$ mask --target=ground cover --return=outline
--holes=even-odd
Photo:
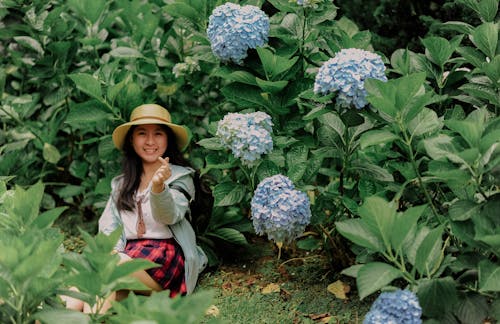
[[[277,257],[277,252],[271,243],[259,238],[252,238],[250,248],[241,251],[232,259],[229,255],[218,268],[206,271],[200,278],[198,289],[209,289],[215,291],[215,295],[212,308],[209,312],[215,315],[224,322],[231,323],[361,323],[372,301],[370,298],[360,301],[355,290],[355,283],[348,278],[332,272],[328,262],[324,256],[319,253],[308,253],[298,250],[285,251],[279,261]],[[345,285],[346,299],[337,298],[328,288],[330,284],[335,283],[338,279]],[[331,285],[330,290],[334,290],[336,285]]]

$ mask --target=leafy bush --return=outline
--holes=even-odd
[[[177,323],[197,323],[211,302],[212,295],[209,291],[181,298],[170,299],[168,292],[154,293],[151,298],[145,299],[133,297],[115,305],[112,313],[100,314],[102,303],[112,292],[122,289],[144,289],[144,285],[129,276],[133,272],[151,267],[152,263],[146,260],[137,259],[118,265],[119,256],[110,254],[120,234],[119,230],[108,236],[99,233],[95,238],[82,231],[86,246],[82,254],[67,253],[62,246],[63,236],[52,224],[65,208],[61,207],[39,214],[40,203],[43,195],[43,185],[39,182],[26,190],[17,187],[13,190],[7,190],[5,182],[0,181],[0,246],[3,252],[0,257],[0,319],[1,323],[32,323],[36,319],[46,323],[52,323],[64,320],[73,323],[100,323],[104,320],[123,323],[123,318],[130,318],[131,314],[142,319],[148,319],[155,323],[161,323],[165,320],[179,321]],[[89,315],[65,309],[59,297],[61,294],[78,298],[93,307],[94,312]],[[70,286],[75,287],[79,291],[69,290]]]
[[[425,320],[475,322],[497,317],[498,302],[499,200],[499,65],[498,0],[445,1],[447,8],[476,15],[468,20],[440,23],[441,14],[425,21],[432,24],[431,33],[400,49],[375,53],[385,65],[385,75],[355,83],[366,102],[355,107],[338,90],[323,94],[314,92],[314,83],[322,65],[343,50],[356,49],[374,53],[370,30],[360,30],[352,20],[337,16],[337,8],[331,1],[234,1],[242,5],[256,5],[269,19],[269,33],[260,47],[247,46],[237,62],[221,62],[211,49],[217,33],[208,37],[209,18],[219,1],[55,1],[9,1],[0,11],[6,28],[1,37],[2,68],[0,74],[2,128],[0,132],[0,174],[15,176],[15,183],[25,186],[42,180],[48,187],[41,203],[45,209],[68,205],[62,221],[73,222],[82,216],[94,222],[106,199],[111,178],[119,172],[119,153],[113,148],[109,133],[116,125],[126,120],[132,107],[150,100],[168,106],[176,122],[186,124],[192,131],[192,144],[186,154],[201,174],[211,179],[214,204],[212,216],[197,237],[214,265],[226,247],[247,244],[244,233],[252,233],[250,203],[259,182],[278,173],[288,177],[299,191],[306,193],[311,203],[310,237],[298,239],[297,246],[307,249],[322,249],[330,258],[332,267],[355,277],[361,299],[391,285],[404,286],[417,294]],[[252,163],[244,163],[219,140],[218,125],[229,114],[252,114],[261,112],[270,117],[268,132],[273,144],[253,155]],[[384,2],[372,9],[381,26],[398,21],[380,14],[392,5],[410,4],[404,1]],[[251,146],[264,136],[257,135],[236,143]],[[436,12],[415,4],[417,17]],[[93,290],[95,296],[106,292]],[[17,160],[22,150],[25,158]]]

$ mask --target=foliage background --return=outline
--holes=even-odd
[[[206,32],[209,15],[223,1],[102,1],[7,1],[1,3],[0,68],[1,117],[0,142],[0,174],[9,188],[43,182],[45,189],[40,201],[41,211],[66,206],[56,223],[70,234],[76,235],[78,226],[92,233],[106,200],[112,179],[119,171],[120,153],[113,148],[110,135],[115,126],[127,120],[131,109],[144,102],[155,102],[169,107],[175,121],[188,126],[192,132],[192,144],[185,154],[211,185],[215,206],[209,220],[196,225],[199,239],[214,266],[228,247],[248,244],[245,235],[253,233],[249,218],[249,203],[256,184],[267,176],[283,172],[311,198],[313,217],[309,235],[297,243],[302,249],[321,249],[330,259],[332,268],[357,278],[360,298],[392,285],[407,286],[418,293],[427,320],[454,322],[498,317],[499,265],[499,117],[499,83],[498,0],[469,0],[416,3],[409,1],[318,1],[317,6],[304,8],[285,0],[239,2],[260,6],[271,18],[270,41],[266,47],[250,51],[244,65],[222,64],[212,54]],[[335,106],[335,94],[322,97],[311,92],[318,67],[342,48],[351,47],[377,51],[386,61],[389,83],[367,82],[370,107],[359,111]],[[228,112],[264,111],[273,117],[275,149],[252,169],[244,166],[223,149],[215,136],[216,124]],[[372,279],[389,278],[382,282]]]

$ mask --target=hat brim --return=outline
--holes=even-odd
[[[123,147],[127,133],[132,126],[137,125],[154,124],[158,124],[165,125],[171,129],[174,134],[178,149],[183,152],[189,142],[190,138],[190,134],[187,129],[183,126],[171,123],[160,121],[155,118],[144,118],[136,121],[128,122],[117,127],[115,129],[112,134],[112,139],[114,144],[118,149],[123,150]]]

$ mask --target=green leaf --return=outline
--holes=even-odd
[[[482,0],[478,2],[477,7],[477,11],[480,15],[481,19],[486,22],[493,22],[497,14],[499,5],[499,1],[497,0]]]
[[[266,109],[268,106],[268,100],[263,97],[260,90],[252,87],[243,87],[240,85],[233,83],[226,86],[221,90],[223,94],[229,101],[233,102],[240,107],[245,108],[253,108],[260,107]]]
[[[486,61],[485,59],[485,55],[474,47],[459,47],[458,49],[457,47],[457,52],[461,55],[469,62],[476,67],[481,67],[484,62]]]
[[[71,104],[69,112],[64,122],[69,125],[78,129],[82,129],[87,131],[92,129],[91,126],[93,126],[104,121],[109,121],[114,118],[113,114],[104,111],[100,103],[95,100],[90,100],[80,104]]]
[[[432,62],[437,65],[442,69],[443,69],[446,62],[448,61],[455,50],[456,47],[453,47],[447,39],[440,37],[435,36],[431,36],[421,40],[425,47],[425,54],[428,59]]]
[[[366,161],[360,160],[356,160],[352,162],[351,171],[357,172],[360,176],[365,177],[369,179],[372,179],[385,182],[394,182],[394,177],[387,169]]]
[[[90,20],[92,24],[96,23],[99,18],[101,15],[105,10],[104,10],[106,6],[106,1],[104,0],[88,0],[78,1],[76,0],[71,2],[78,2],[81,6],[82,10],[79,13],[83,16]]]
[[[128,47],[117,47],[110,51],[109,54],[110,56],[118,58],[126,58],[130,59],[135,58],[140,58],[144,57],[142,53],[136,49]]]
[[[450,219],[454,221],[464,221],[469,219],[480,211],[480,206],[474,202],[469,200],[457,200],[450,206],[449,211]]]
[[[345,134],[346,127],[342,120],[337,114],[332,112],[328,112],[328,113],[321,115],[318,119],[321,123],[327,126],[328,126],[336,132],[342,140],[342,142]]]
[[[290,69],[297,61],[299,57],[295,56],[290,59],[274,54],[269,50],[262,47],[258,47],[257,52],[261,61],[268,80],[273,80],[276,78],[282,73]]]
[[[491,262],[492,261],[484,259],[479,264],[479,290],[482,292],[490,291],[493,292],[500,292],[500,264]]]
[[[214,206],[228,206],[237,204],[241,202],[246,193],[246,189],[245,186],[230,181],[226,181],[219,184],[215,186],[213,191],[214,201]]]
[[[413,228],[417,226],[417,222],[427,207],[427,205],[423,205],[419,206],[411,207],[402,213],[397,213],[396,218],[394,222],[394,229],[391,235],[391,243],[395,251],[399,251],[402,247],[404,242],[411,238],[414,234]]]
[[[62,212],[68,208],[68,206],[64,206],[62,207],[58,207],[47,211],[41,214],[33,221],[32,226],[37,228],[40,229],[45,229],[50,227],[56,219],[60,216]]]
[[[112,283],[121,278],[131,275],[137,271],[149,269],[154,268],[159,266],[159,265],[146,259],[136,258],[129,261],[121,263],[115,267],[109,279],[109,283]]]
[[[415,266],[421,275],[430,276],[437,271],[442,260],[441,259],[442,240],[443,226],[439,226],[428,233],[427,234],[418,248],[416,253]]]
[[[176,3],[170,3],[163,7],[163,10],[170,15],[174,17],[183,18],[187,18],[196,23],[200,20],[201,16],[200,17],[200,12],[188,4],[186,3],[178,2],[174,2]]]
[[[367,99],[371,104],[381,112],[382,112],[381,117],[389,122],[393,122],[395,119],[399,110],[396,106],[396,94],[397,90],[396,85],[394,80],[390,80],[386,82],[376,79],[367,79],[364,84],[366,90],[368,94]]]
[[[481,68],[485,74],[489,77],[493,84],[497,84],[500,83],[500,55],[496,55],[490,62],[483,62],[481,66]]]
[[[274,162],[267,160],[263,160],[259,165],[257,168],[256,175],[259,182],[265,179],[266,178],[280,173],[280,169],[279,168]]]
[[[358,245],[369,249],[376,252],[381,252],[385,251],[385,247],[381,238],[378,234],[374,232],[360,219],[347,219],[349,220],[340,221],[335,223],[338,232],[345,237],[351,241]]]
[[[288,169],[287,175],[291,181],[295,183],[301,180],[306,170],[307,165],[307,161],[309,153],[309,149],[305,146],[301,145],[292,147],[288,153],[287,152],[286,158]]]
[[[495,57],[498,41],[499,25],[491,22],[487,22],[475,28],[470,36],[471,40],[485,55],[491,59]]]
[[[80,73],[72,74],[68,76],[76,85],[79,90],[96,99],[102,100],[102,94],[100,82],[90,74]]]
[[[433,159],[437,160],[442,159],[448,159],[452,162],[456,163],[467,164],[464,160],[458,156],[457,151],[453,144],[453,138],[447,135],[443,134],[439,134],[438,136],[424,140],[424,146],[428,155]]]
[[[245,237],[242,233],[235,229],[225,227],[227,228],[219,228],[209,232],[206,234],[208,235],[217,237],[225,241],[233,244],[242,245],[247,245],[248,243]]]
[[[360,144],[361,150],[371,146],[391,143],[400,137],[388,130],[382,129],[380,130],[371,130],[366,132],[361,135],[360,140]]]
[[[44,51],[41,45],[38,41],[31,37],[27,36],[17,36],[13,39],[21,45],[25,47],[27,47],[35,51],[40,55],[44,55]]]
[[[215,137],[210,137],[212,138],[206,138],[201,140],[197,142],[197,144],[207,149],[212,150],[223,150],[225,149],[219,138]]]
[[[383,198],[376,196],[372,196],[365,199],[364,203],[358,208],[358,212],[363,220],[369,227],[371,231],[381,237],[387,250],[391,248],[391,237],[394,223],[396,219],[396,206],[394,202],[388,202]]]
[[[449,311],[453,310],[458,301],[456,284],[452,277],[443,277],[445,278],[429,279],[423,279],[419,281],[417,289],[417,296],[423,311],[423,315],[434,318],[440,318]]]
[[[461,298],[455,307],[454,314],[457,316],[461,323],[483,323],[488,316],[488,303],[485,297],[477,294],[466,294],[464,298]]]
[[[389,265],[385,263],[377,262],[372,262],[365,265],[359,269],[356,280],[359,296],[361,300],[375,292],[380,289],[386,286],[396,279],[402,277],[402,274],[400,270]]]
[[[410,122],[408,125],[408,129],[412,137],[416,137],[428,134],[431,134],[441,129],[443,124],[437,115],[435,111],[427,108],[425,108],[417,114]]]
[[[47,309],[36,313],[32,315],[33,319],[37,319],[45,323],[61,323],[84,324],[90,324],[91,320],[88,314],[85,314],[81,312],[77,312],[73,310],[67,309]]]
[[[263,80],[259,78],[256,78],[256,82],[257,84],[263,91],[272,93],[276,93],[282,90],[287,86],[288,82],[288,81],[283,80],[279,81],[271,81]]]
[[[221,68],[216,70],[216,72],[212,75],[223,78],[227,80],[255,86],[258,86],[256,79],[256,77],[252,74],[248,72],[244,71],[233,71],[228,69],[224,69],[223,67]]]
[[[61,155],[56,147],[49,143],[44,143],[43,150],[43,158],[48,162],[53,164],[57,164],[57,162],[61,159]]]
[[[475,148],[479,146],[479,142],[481,138],[483,132],[485,128],[486,116],[486,112],[483,110],[476,110],[470,114],[465,120],[449,120],[445,121],[445,125],[452,130],[460,134],[468,143],[470,148]]]

